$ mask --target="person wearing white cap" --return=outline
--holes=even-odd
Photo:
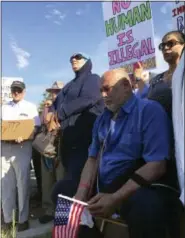
[[[12,225],[13,212],[16,208],[16,189],[18,192],[18,200],[19,218],[18,231],[22,231],[29,228],[28,216],[29,218],[29,193],[30,169],[30,165],[32,150],[32,140],[24,140],[21,136],[14,141],[2,141],[1,170],[1,175],[2,197],[1,197],[3,213],[5,225],[5,229],[10,230]],[[11,91],[13,100],[8,103],[2,107],[2,121],[33,119],[35,124],[35,130],[40,126],[40,120],[36,106],[28,101],[24,100],[25,92],[25,83],[18,81],[14,81],[11,86]]]

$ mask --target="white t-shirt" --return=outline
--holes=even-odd
[[[172,110],[173,124],[174,131],[175,145],[175,150],[176,160],[177,170],[180,188],[181,188],[181,194],[180,198],[184,205],[185,205],[184,196],[184,181],[185,177],[184,160],[184,108],[184,84],[185,78],[183,77],[184,67],[185,69],[184,61],[185,59],[184,52],[179,63],[173,75],[172,82],[172,93],[173,97],[172,106],[173,112]]]
[[[41,124],[40,119],[36,105],[25,100],[23,100],[19,101],[21,102],[15,103],[12,101],[11,101],[6,104],[2,106],[2,120],[6,121],[7,120],[21,120],[30,119],[34,119],[35,125],[36,126],[40,126]]]

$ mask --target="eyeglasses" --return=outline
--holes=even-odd
[[[77,54],[75,55],[70,58],[70,62],[72,62],[73,59],[79,60],[83,59],[87,59],[81,54]]]
[[[164,50],[166,46],[170,49],[176,45],[180,44],[184,44],[183,43],[175,40],[168,40],[170,41],[160,43],[159,46],[159,50],[163,51]]]
[[[15,92],[19,93],[22,93],[23,91],[23,89],[19,88],[12,88],[11,91],[13,93],[17,93]]]

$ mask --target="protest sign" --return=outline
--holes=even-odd
[[[2,84],[1,99],[2,103],[5,103],[11,100],[12,100],[11,89],[10,90],[11,85],[13,82],[14,81],[19,81],[23,82],[23,79],[18,77],[2,77]]]
[[[1,130],[2,130],[1,134],[2,136],[1,140],[15,140],[19,137],[22,137],[24,141],[25,140],[32,139],[34,130],[34,121],[33,119],[29,119],[27,120],[16,120],[2,121]]]
[[[185,2],[183,1],[175,1],[173,4],[172,15],[172,19],[174,28],[177,30],[181,31],[185,33]]]
[[[108,42],[108,48],[109,68],[111,69],[119,67],[122,67],[126,69],[128,73],[133,72],[133,65],[139,61],[143,63],[144,69],[151,69],[156,67],[155,51],[154,42],[154,35],[152,14],[151,5],[149,1],[143,2],[135,2],[128,0],[126,1],[120,1],[104,2],[102,3],[104,19],[105,30],[106,34],[106,39]]]

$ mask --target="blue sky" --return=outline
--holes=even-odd
[[[94,67],[92,71],[101,75],[104,71],[108,69],[108,60],[106,52],[107,44],[105,34],[102,7],[102,2],[2,2],[2,76],[7,77],[22,77],[27,85],[27,92],[26,99],[37,104],[42,100],[42,94],[45,88],[49,86],[56,80],[60,80],[65,83],[72,79],[74,75],[70,67],[69,58],[73,53],[81,51],[87,53],[92,59]],[[167,31],[172,30],[172,23],[170,13],[170,3],[164,2],[152,2],[152,8],[156,46],[159,43],[161,38]],[[166,66],[163,61],[161,55],[157,50],[157,60],[158,66],[157,71],[163,70]]]

